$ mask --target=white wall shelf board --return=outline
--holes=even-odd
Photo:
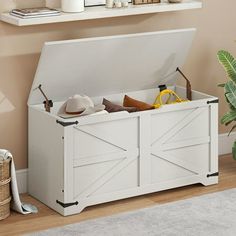
[[[164,2],[156,4],[138,5],[134,5],[130,4],[128,8],[114,9],[108,9],[103,6],[87,7],[85,11],[80,13],[63,13],[59,16],[43,17],[27,19],[24,19],[13,16],[8,13],[1,13],[1,20],[8,23],[18,26],[38,25],[40,24],[57,23],[74,21],[95,19],[106,18],[124,16],[136,15],[153,13],[164,12],[185,10],[202,8],[202,1],[198,0],[185,0],[180,3],[170,3]]]

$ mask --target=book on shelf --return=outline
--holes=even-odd
[[[55,16],[60,15],[61,12],[59,10],[45,7],[41,7],[39,8],[31,8],[17,9],[13,9],[10,13],[11,15],[16,16],[22,18],[30,18],[50,16]]]
[[[37,18],[44,17],[57,16],[61,14],[45,14],[37,15],[25,16],[13,13],[14,12],[10,12],[10,15],[24,19]]]

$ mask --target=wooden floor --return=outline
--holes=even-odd
[[[236,163],[230,155],[221,157],[219,163],[220,175],[220,179],[219,184],[206,187],[199,184],[161,192],[132,198],[99,205],[87,208],[81,213],[73,216],[65,217],[61,216],[41,203],[27,195],[22,195],[22,200],[29,203],[35,204],[39,210],[39,214],[22,215],[12,212],[11,216],[3,221],[0,222],[0,236],[19,235],[26,233],[37,231],[73,223],[89,219],[106,216],[118,213],[142,208],[188,198],[200,195],[232,188],[236,188]]]

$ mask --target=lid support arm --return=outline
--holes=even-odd
[[[177,71],[178,71],[186,81],[186,95],[187,99],[191,101],[192,99],[192,93],[191,84],[189,80],[188,79],[184,74],[179,68],[178,66],[176,70]]]
[[[53,107],[53,103],[52,100],[49,100],[43,91],[41,87],[42,87],[41,83],[37,88],[38,88],[44,97],[45,98],[44,105],[46,111],[50,113],[50,108]]]

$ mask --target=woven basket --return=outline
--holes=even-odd
[[[9,198],[10,196],[10,184],[11,178],[9,178],[9,179],[1,181],[0,182],[0,202],[1,202]]]
[[[9,197],[9,198],[2,202],[0,202],[0,220],[2,220],[6,218],[10,215],[10,205],[11,197]]]
[[[10,203],[11,199],[10,188],[10,180],[11,182],[10,173],[10,166],[11,158],[6,159],[8,160],[0,161],[0,220],[2,220],[6,218],[10,215]]]
[[[8,160],[0,161],[0,181],[4,180],[9,179],[10,175],[10,166],[11,158],[6,159]]]

